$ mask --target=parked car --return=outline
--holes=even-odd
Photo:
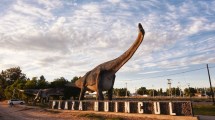
[[[12,105],[19,104],[23,105],[25,103],[23,100],[15,99],[10,99],[12,100],[8,100],[8,104],[14,104]]]

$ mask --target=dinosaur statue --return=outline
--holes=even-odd
[[[75,86],[81,88],[80,97],[79,95],[79,100],[83,100],[84,99],[84,95],[86,91],[90,91],[92,92],[96,91],[97,92],[96,99],[99,100],[104,100],[104,95],[103,97],[102,91],[108,91],[108,99],[111,100],[112,100],[113,85],[114,85],[115,79],[115,73],[131,58],[142,42],[145,34],[145,32],[141,24],[139,22],[138,28],[139,26],[139,33],[137,37],[137,38],[133,44],[127,51],[117,58],[107,62],[101,64],[96,67],[90,71],[86,73],[83,77],[81,77],[75,82]]]
[[[46,102],[48,101],[50,96],[64,96],[64,89],[60,88],[50,88],[48,89],[32,89],[18,90],[21,92],[28,95],[31,95],[35,96],[34,99],[34,103],[38,102],[36,101]]]
[[[34,99],[34,103],[36,103],[36,101],[40,100],[42,102],[46,102],[48,101],[50,96],[72,96],[74,100],[80,93],[80,89],[79,88],[71,87],[66,87],[64,88],[55,88],[39,89],[32,89],[18,90],[21,92],[28,95],[32,95],[35,96]],[[66,91],[70,91],[69,93]]]

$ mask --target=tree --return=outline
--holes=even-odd
[[[158,95],[161,96],[163,96],[163,91],[161,87],[158,91]]]
[[[113,94],[117,96],[126,96],[126,88],[116,88],[113,90]],[[127,90],[127,96],[130,96],[130,91]]]
[[[33,77],[32,80],[27,80],[27,83],[26,81],[24,89],[36,89],[37,87],[37,77]]]
[[[180,94],[180,89],[178,88],[173,87],[172,89],[171,87],[172,95],[173,96],[179,96]]]
[[[11,90],[12,89],[14,88],[12,87],[21,87],[19,88],[23,87],[26,81],[26,77],[24,73],[23,75],[21,68],[20,70],[20,67],[13,67],[15,68],[11,68],[4,70],[2,70],[0,74],[0,97],[5,98],[9,98],[11,93],[10,94]],[[16,82],[18,83],[15,83]],[[14,86],[11,86],[12,85]]]
[[[0,75],[0,99],[5,98],[5,96],[4,92],[7,86],[6,81],[6,80],[3,75],[4,75],[3,72],[3,70]]]
[[[142,87],[138,89],[137,88],[137,92],[136,90],[137,94],[141,95],[148,94],[148,92],[146,88],[147,87]]]
[[[25,74],[23,74],[21,69],[19,68],[21,67],[13,67],[15,68],[11,68],[4,70],[6,71],[2,71],[2,74],[4,75],[2,75],[5,80],[6,78],[6,80],[8,84],[9,85],[13,84],[17,79],[26,79]]]
[[[148,91],[148,95],[153,96],[157,96],[158,93],[157,90],[153,89],[149,89]]]
[[[191,88],[185,88],[184,90],[184,94],[187,96],[194,96],[197,91],[195,88],[189,87]]]
[[[48,83],[43,75],[41,75],[39,81],[38,79],[37,88],[42,89],[48,88],[49,83]]]
[[[79,78],[76,76],[72,78],[74,79],[71,80],[71,83],[75,83],[80,77]]]
[[[63,77],[55,79],[52,83],[51,81],[50,87],[53,88],[63,88],[66,86],[64,85],[68,83],[68,80],[67,80]]]

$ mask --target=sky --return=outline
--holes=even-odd
[[[140,87],[144,87],[156,89],[161,88],[168,88],[167,79],[171,79],[172,86],[184,88],[189,85],[192,87],[209,87],[206,64],[209,64],[212,82],[215,87],[215,6],[215,1],[211,0],[86,0],[88,1],[80,0],[0,0],[0,70],[5,70],[12,67],[20,67],[23,73],[29,78],[43,76],[50,82],[57,78],[63,77],[70,80],[75,76],[83,76],[86,72],[91,70],[98,65],[104,62],[114,59],[119,56],[129,48],[136,39],[138,32],[138,23],[141,23],[146,32],[144,40],[134,55],[117,73],[114,88],[123,88],[127,86],[131,92]]]

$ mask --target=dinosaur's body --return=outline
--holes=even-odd
[[[102,92],[103,91],[108,91],[108,99],[111,100],[112,100],[112,95],[113,87],[115,79],[115,73],[131,58],[143,40],[145,32],[140,23],[139,26],[139,32],[138,36],[136,40],[133,44],[127,51],[117,58],[113,60],[103,63],[99,65],[90,71],[85,74],[85,75],[75,82],[75,85],[80,88],[81,88],[81,92],[79,98],[79,100],[83,100],[85,92],[86,91],[96,91],[97,93],[97,100],[104,100],[104,98]]]
[[[63,88],[55,88],[39,89],[32,89],[18,90],[21,92],[28,95],[32,95],[36,97],[34,97],[34,102],[39,101],[37,100],[44,102],[46,102],[50,100],[48,99],[52,96],[65,96],[65,95],[73,97],[74,100],[77,96],[78,98],[79,92],[80,94],[80,89],[76,87],[65,87]],[[70,91],[69,93],[65,91]]]
[[[24,93],[25,94],[36,96],[34,98],[34,102],[35,104],[37,100],[42,100],[42,102],[44,102],[48,101],[49,97],[52,96],[64,96],[64,89],[60,88],[51,88],[47,89],[31,89],[19,90],[19,91]]]

